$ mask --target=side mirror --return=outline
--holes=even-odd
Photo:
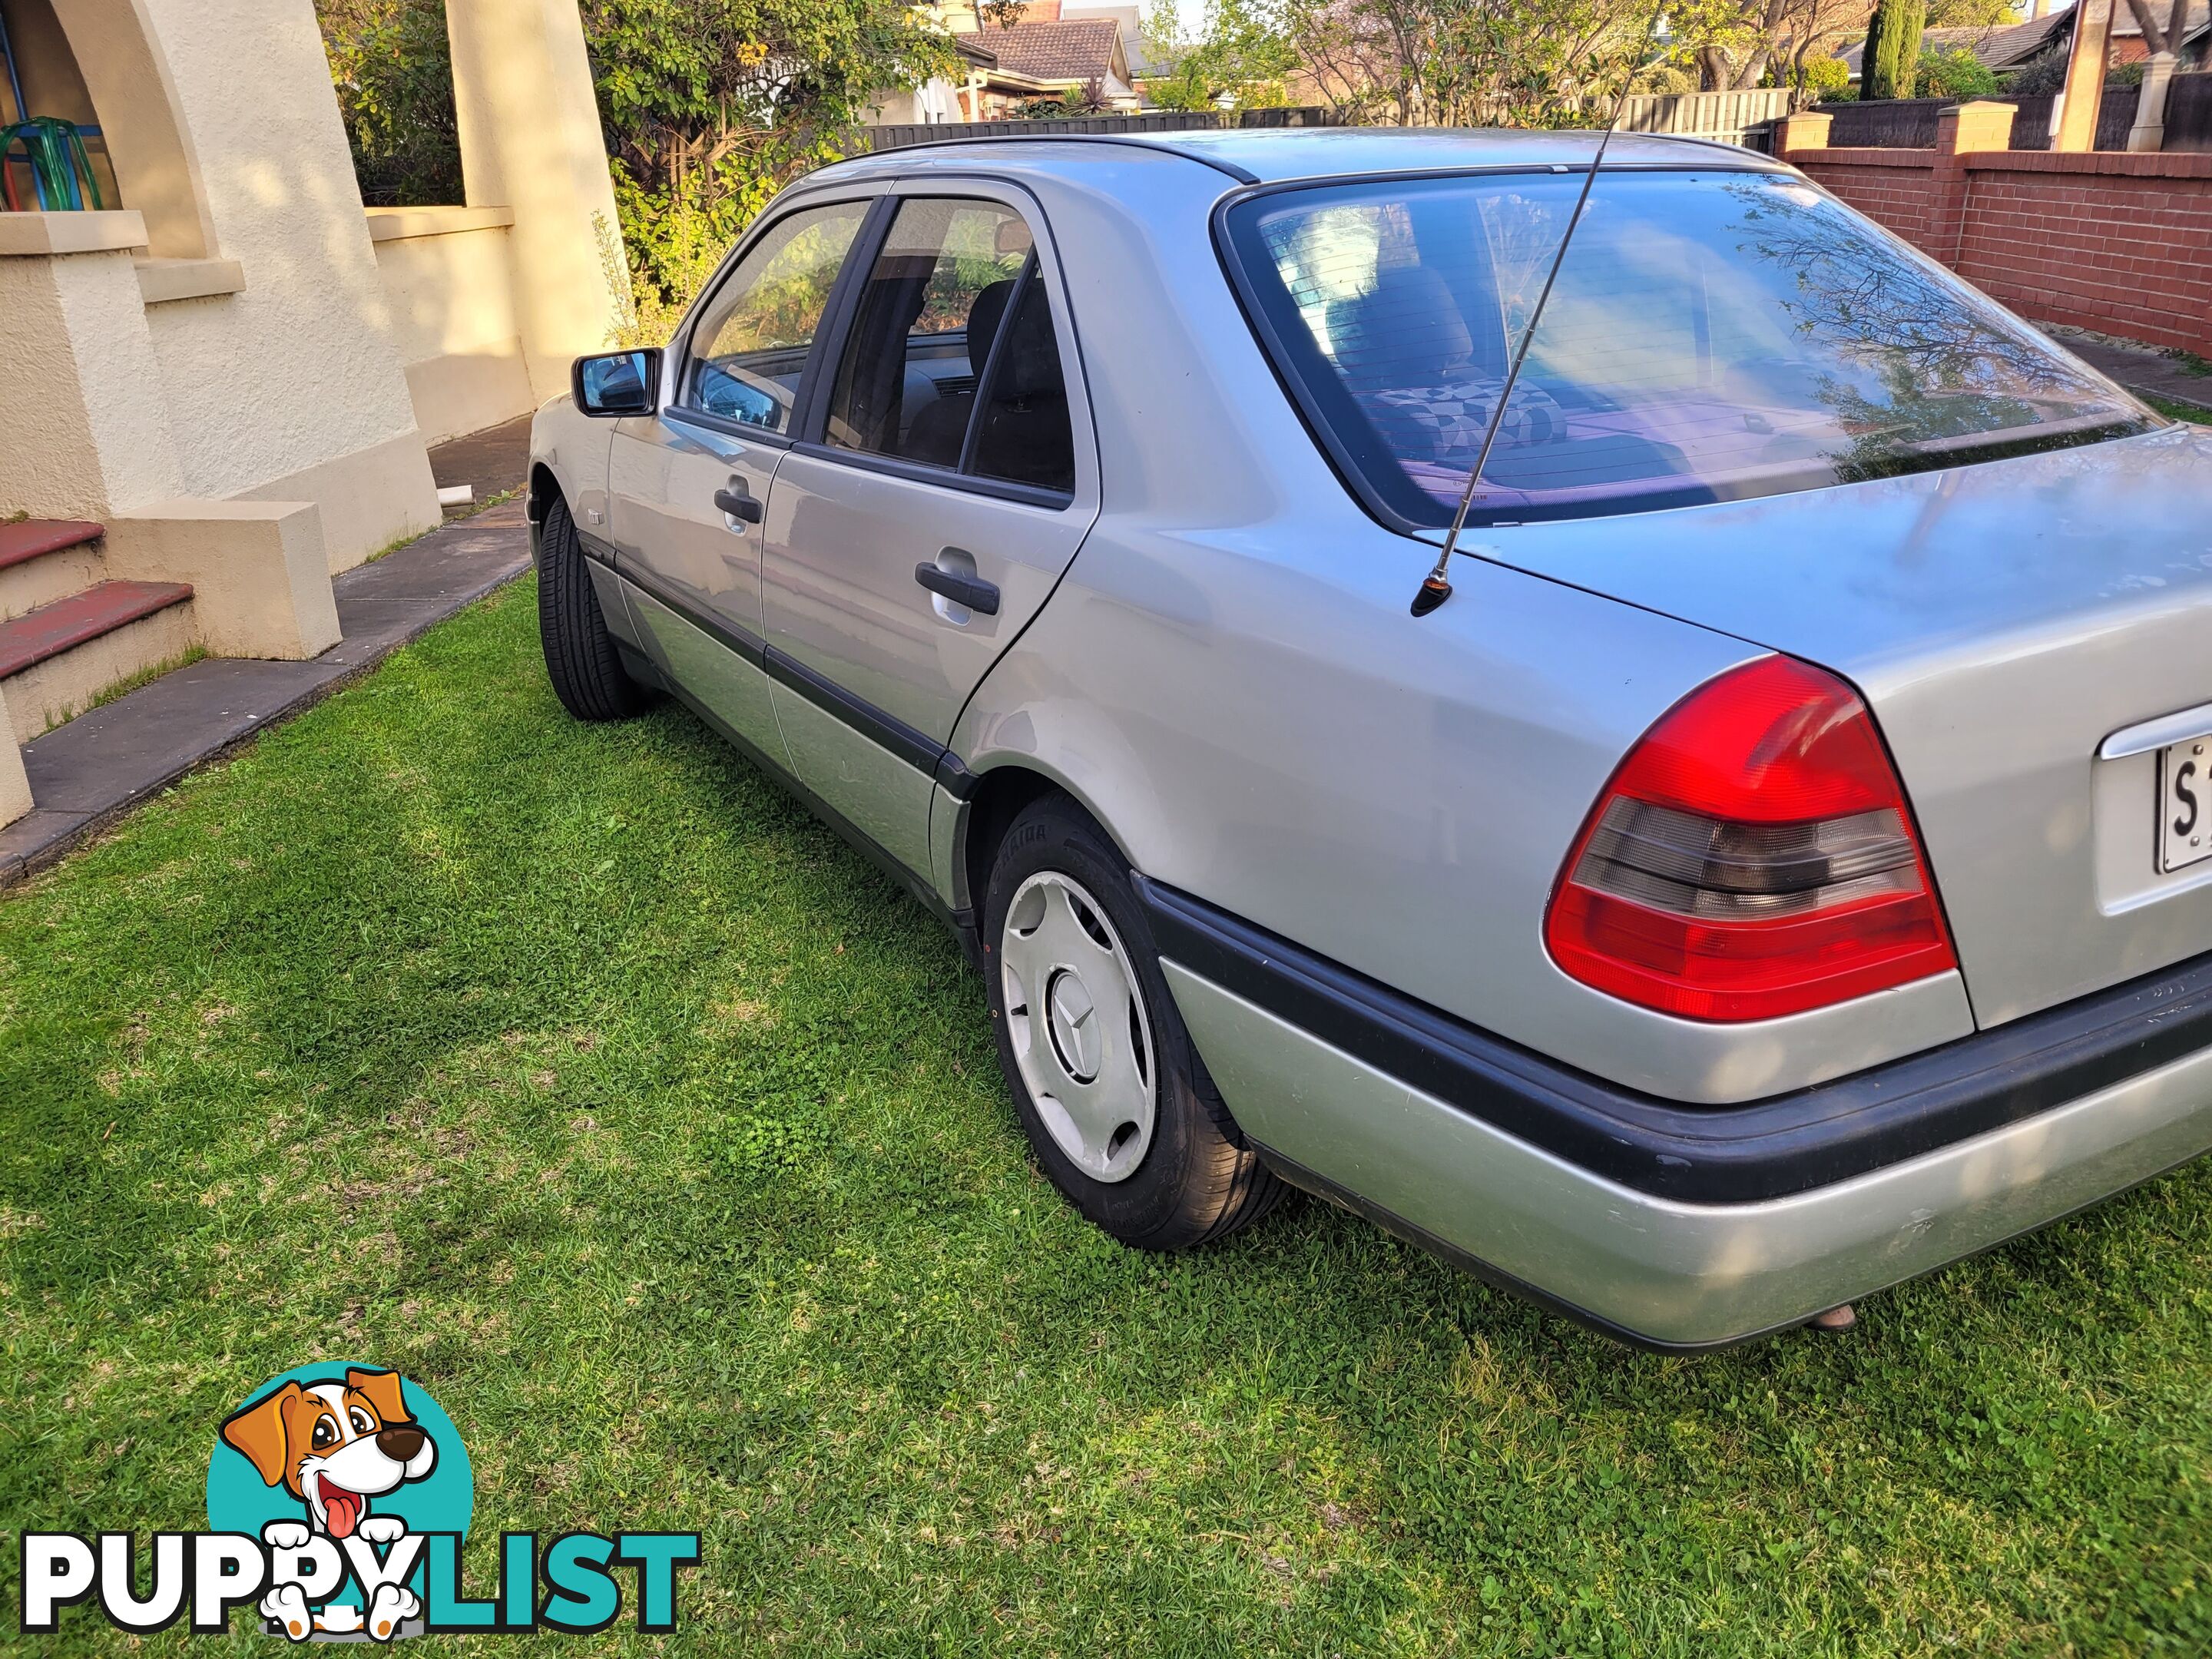
[[[576,408],[586,416],[609,418],[649,413],[653,410],[662,353],[659,349],[646,349],[579,357],[572,365],[572,395]]]

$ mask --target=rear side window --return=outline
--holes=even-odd
[[[1800,180],[1775,173],[1607,172],[1593,187],[1469,507],[1471,524],[1578,516],[1747,497],[1954,465],[2141,431],[2155,422],[2130,399],[1929,261]],[[1277,192],[1240,204],[1228,216],[1231,246],[1287,378],[1355,476],[1395,515],[1420,526],[1449,522],[1582,185],[1582,175],[1545,173],[1388,182]]]
[[[746,253],[715,295],[693,333],[693,354],[678,401],[709,414],[781,434],[789,429],[802,372],[842,263],[866,218],[869,204],[852,202],[801,210],[775,223]]]
[[[1029,227],[1018,213],[1000,204],[975,200],[919,198],[904,200],[871,265],[833,381],[823,436],[828,446],[1065,494],[1073,489],[1073,445],[1066,394],[1048,301]]]
[[[969,469],[978,475],[1062,493],[1073,492],[1074,468],[1071,422],[1047,286],[1035,276],[1034,261],[1018,310],[1005,330],[987,398],[980,407],[972,438]]]

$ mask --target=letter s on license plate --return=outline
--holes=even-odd
[[[2212,734],[2168,745],[2160,752],[2158,771],[2158,867],[2161,872],[2172,872],[2212,856]]]

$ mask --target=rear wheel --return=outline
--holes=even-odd
[[[1272,1207],[1285,1189],[1243,1140],[1199,1060],[1165,985],[1148,926],[1117,849],[1078,806],[1056,795],[1033,804],[1018,817],[1000,845],[985,897],[985,973],[1003,1072],[1042,1169],[1086,1217],[1126,1244],[1158,1251],[1187,1249],[1245,1226]]]
[[[658,694],[629,676],[601,611],[571,515],[563,500],[556,495],[549,505],[539,542],[538,602],[541,641],[551,684],[561,703],[576,718],[594,721],[629,718],[650,706]]]

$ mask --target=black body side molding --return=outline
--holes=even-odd
[[[929,775],[958,801],[968,799],[976,780],[950,748],[855,696],[747,629],[704,607],[647,568],[619,556],[612,546],[592,538],[581,538],[586,553],[716,641],[862,734],[908,765]]]

